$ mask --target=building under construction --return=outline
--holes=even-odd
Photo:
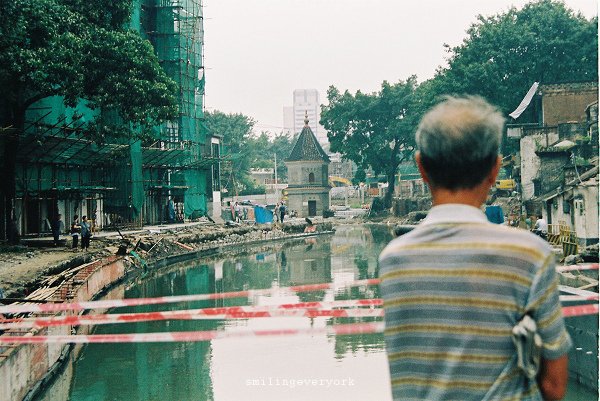
[[[68,108],[60,97],[43,99],[28,109],[26,129],[21,135],[17,157],[16,176],[15,221],[19,233],[23,235],[48,232],[50,222],[59,212],[67,225],[75,215],[88,215],[96,228],[111,226],[140,226],[146,224],[158,224],[200,217],[208,212],[213,199],[220,204],[219,167],[220,141],[208,133],[203,122],[204,73],[203,52],[203,17],[201,0],[134,0],[131,27],[137,30],[152,43],[161,65],[169,77],[177,83],[179,114],[176,120],[157,128],[159,139],[146,142],[138,140],[116,140],[106,143],[92,140],[82,131],[85,124],[96,118],[109,119],[118,117],[88,108],[84,99],[74,108]]]

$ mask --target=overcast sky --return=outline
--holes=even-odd
[[[331,84],[342,90],[370,92],[377,91],[383,79],[393,83],[415,74],[420,82],[432,77],[437,67],[445,63],[444,43],[454,46],[460,44],[478,14],[491,15],[507,10],[512,4],[519,8],[528,1],[513,0],[208,0],[204,0],[205,31],[206,109],[247,115],[257,121],[255,132],[266,131],[277,133],[283,129],[283,107],[292,105],[293,89],[318,89],[321,103],[326,103],[326,90]],[[565,0],[568,6],[588,18],[598,14],[598,0]]]

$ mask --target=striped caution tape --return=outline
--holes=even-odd
[[[599,300],[599,296],[600,295],[597,294],[593,295],[586,296],[576,295],[560,295],[560,301],[563,303],[569,302],[590,301],[597,301]]]
[[[594,297],[598,298],[598,293],[582,289],[572,287],[563,285],[559,285],[558,288],[560,292],[562,292],[579,296],[583,298],[590,297]]]
[[[226,307],[140,313],[112,314],[99,314],[8,319],[0,319],[0,329],[6,329],[71,325],[90,325],[128,323],[150,321],[175,320],[237,319],[277,317],[307,317],[311,318],[322,317],[334,318],[345,317],[359,318],[364,317],[383,317],[383,309],[360,308],[354,309],[324,309],[328,308],[345,308],[359,306],[381,306],[383,302],[379,299],[373,300],[356,300],[324,302],[313,302],[267,306],[244,306]]]
[[[557,266],[556,269],[557,272],[565,272],[576,271],[593,270],[597,270],[599,269],[599,265],[600,264],[597,263],[593,264],[583,264],[577,265],[561,266]]]
[[[0,306],[0,314],[34,312],[54,312],[72,310],[76,311],[101,308],[103,309],[132,306],[153,305],[184,302],[199,301],[234,298],[245,298],[258,296],[279,294],[283,290],[299,293],[333,289],[375,285],[379,284],[380,279],[369,279],[340,284],[332,283],[326,283],[303,285],[287,287],[252,290],[207,294],[200,294],[146,298],[137,298],[114,300],[107,300],[91,301],[68,303],[24,304]]]
[[[571,317],[589,315],[597,315],[599,312],[599,304],[588,304],[586,305],[580,305],[563,307],[562,312],[564,317]]]
[[[376,285],[380,284],[380,279],[367,279],[337,285],[334,283],[325,283],[283,287],[276,289],[268,289],[252,290],[207,294],[200,294],[173,296],[158,297],[154,298],[137,298],[117,300],[109,300],[91,301],[68,303],[50,303],[38,304],[26,303],[14,305],[0,305],[0,314],[15,313],[38,312],[55,312],[71,310],[78,311],[92,309],[104,309],[131,306],[154,305],[172,303],[248,297],[277,294],[283,290],[288,290],[294,292],[307,292],[332,289]],[[597,269],[597,264],[588,264],[590,265],[581,265],[561,266],[559,271],[582,270],[587,266],[588,269]]]
[[[314,302],[265,306],[245,306],[210,308],[188,310],[117,314],[101,314],[5,319],[0,319],[0,329],[5,330],[9,329],[37,327],[91,325],[129,323],[151,321],[178,320],[242,319],[278,317],[302,317],[315,318],[319,317],[334,318],[344,318],[383,317],[384,313],[383,309],[360,308],[354,309],[327,309],[325,308],[363,306],[381,306],[382,302],[379,298],[370,300],[358,300],[323,302]],[[597,304],[570,306],[563,307],[563,313],[565,317],[579,316],[597,313]],[[582,301],[582,297],[575,295],[572,301]]]
[[[321,328],[299,329],[252,330],[238,331],[205,331],[121,334],[80,335],[36,336],[29,334],[21,336],[0,335],[0,344],[28,344],[51,343],[128,343],[151,342],[194,342],[228,338],[282,336],[293,335],[351,335],[356,334],[379,333],[383,332],[384,328],[383,322],[373,322],[371,323],[359,323],[328,326]],[[572,306],[563,308],[563,315],[567,317],[598,314],[599,309],[597,304]]]
[[[72,335],[42,336],[27,335],[23,336],[0,336],[0,344],[11,344],[68,343],[129,343],[152,342],[195,342],[219,339],[249,337],[263,337],[297,335],[352,335],[357,334],[380,333],[384,330],[384,322],[374,322],[372,323],[361,323],[334,325],[321,328],[293,329],[253,330],[235,331],[217,331],[164,332],[154,333],[124,334]]]

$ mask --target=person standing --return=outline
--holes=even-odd
[[[567,353],[572,344],[564,324],[560,306],[554,254],[548,244],[526,230],[489,223],[481,208],[501,166],[499,149],[505,119],[496,109],[479,97],[447,98],[423,117],[416,134],[417,151],[415,158],[422,177],[431,189],[433,205],[426,218],[412,231],[391,241],[381,254],[379,260],[382,295],[385,313],[385,341],[394,400],[459,400],[463,401],[502,400],[558,400],[564,396],[568,379]],[[530,347],[531,353],[521,352],[529,343],[513,336],[513,328],[522,329],[526,320],[533,327],[523,339],[539,338],[542,347]],[[531,357],[540,364],[519,364]]]
[[[237,202],[235,202],[234,210],[235,212],[235,222],[240,223],[241,221],[241,219],[242,213],[240,204]]]
[[[72,249],[77,249],[78,243],[79,235],[81,231],[81,226],[79,222],[79,217],[78,215],[74,215],[72,223],[70,229],[70,233],[72,237]]]
[[[58,246],[60,238],[60,234],[63,230],[64,228],[64,224],[62,221],[62,215],[58,214],[51,224],[51,229],[53,237],[53,244],[55,247]]]
[[[282,201],[279,207],[280,221],[283,225],[284,222],[284,219],[286,211],[286,207],[284,202]]]
[[[538,218],[535,223],[534,230],[534,231],[539,234],[537,235],[546,236],[548,232],[548,225],[546,221],[541,214],[540,216],[539,214]]]
[[[279,223],[279,210],[280,202],[277,202],[274,208],[274,214],[275,222],[278,223]]]
[[[82,218],[80,225],[81,227],[81,249],[86,251],[89,247],[91,235],[91,228],[86,216],[84,215]]]

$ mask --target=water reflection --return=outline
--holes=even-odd
[[[113,344],[89,344],[75,365],[75,371],[70,400],[179,400],[190,399],[190,394],[201,394],[200,400],[213,400],[210,375],[211,344],[207,342],[192,343]],[[127,290],[125,294],[127,298],[149,297],[195,293],[214,292],[214,271],[204,265],[184,271],[178,271],[147,280]],[[213,321],[206,321],[199,325],[194,322],[176,320],[164,322],[143,322],[128,324],[99,326],[95,332],[99,334],[109,333],[150,332],[216,329],[220,323]],[[146,306],[134,308],[120,308],[124,312],[137,312],[158,310],[158,306]],[[214,306],[210,301],[189,303],[178,307],[197,308]],[[170,310],[177,309],[178,305],[164,305],[160,310]]]
[[[92,344],[86,347],[77,361],[71,365],[42,399],[46,401],[155,400],[175,401],[188,400],[208,401],[253,400],[390,400],[389,377],[382,334],[363,334],[348,336],[310,336],[222,339],[209,342],[161,344]],[[378,286],[360,287],[300,293],[289,292],[287,286],[327,282],[340,283],[378,277],[377,256],[393,235],[389,227],[381,226],[341,226],[333,236],[321,236],[313,239],[279,242],[246,250],[231,250],[228,254],[187,265],[177,265],[155,272],[124,289],[126,298],[202,293],[226,292],[253,289],[274,289],[274,295],[179,304],[118,309],[114,312],[133,312],[243,305],[271,305],[297,302],[379,298]],[[207,330],[297,328],[322,327],[329,324],[350,323],[358,319],[296,318],[263,318],[265,319],[144,322],[134,324],[98,326],[95,333],[110,333]],[[565,400],[597,399],[597,395],[571,381]]]
[[[339,337],[322,335],[286,337],[222,339],[209,342],[161,344],[92,344],[86,347],[74,365],[69,400],[282,400],[318,399],[339,400],[390,399],[387,368],[381,333]],[[200,293],[226,292],[253,289],[274,289],[274,295],[170,305],[121,308],[114,312],[132,312],[244,305],[267,305],[313,301],[326,301],[379,297],[377,287],[295,293],[288,290],[289,286],[327,282],[340,283],[377,276],[377,255],[393,235],[386,227],[348,226],[339,228],[335,235],[268,244],[237,254],[233,251],[216,259],[199,261],[192,265],[171,267],[166,271],[157,272],[124,290],[127,298]],[[173,321],[99,326],[94,333],[109,333],[208,330],[227,330],[233,328],[262,329],[323,327],[330,324],[354,322],[358,319],[296,318],[266,318],[243,320]]]

